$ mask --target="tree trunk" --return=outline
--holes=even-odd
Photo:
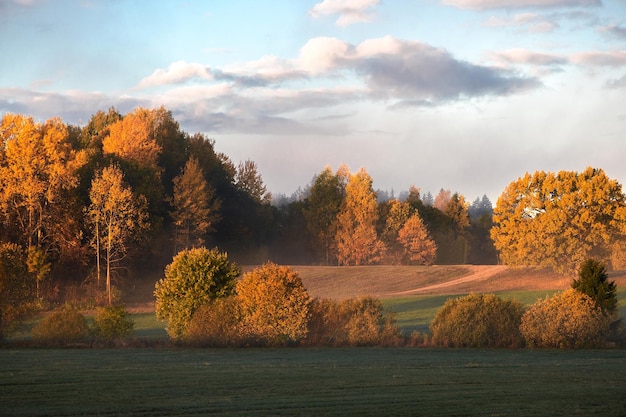
[[[106,268],[107,268],[106,275],[106,288],[108,300],[109,305],[112,305],[111,286],[111,276],[110,265],[111,257],[112,235],[111,224],[109,224],[108,229],[107,243]]]

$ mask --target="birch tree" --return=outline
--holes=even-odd
[[[124,184],[122,171],[116,165],[105,168],[96,175],[92,182],[91,189],[89,194],[91,203],[88,210],[88,217],[94,229],[94,244],[96,251],[98,284],[100,281],[100,260],[104,258],[106,274],[106,291],[109,304],[112,304],[111,285],[111,271],[124,260],[129,251],[129,246],[138,236],[142,231],[148,229],[147,215],[144,196],[135,197],[130,187]]]

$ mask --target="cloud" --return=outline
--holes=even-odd
[[[607,82],[607,88],[612,89],[617,89],[626,88],[626,75],[625,75],[620,78],[611,80]],[[624,117],[624,120],[626,120],[626,117]]]
[[[384,38],[373,44],[362,44],[357,48],[362,54],[353,64],[356,72],[361,75],[372,90],[374,95],[421,103],[441,103],[459,99],[495,95],[507,95],[517,91],[539,87],[541,82],[533,78],[527,78],[499,69],[474,64],[456,59],[446,50],[417,42],[396,40],[392,38]]]
[[[572,55],[570,59],[572,63],[584,66],[603,67],[611,67],[615,68],[619,67],[626,66],[626,50],[620,51],[596,51],[576,53]]]
[[[602,33],[604,33],[614,38],[620,39],[622,40],[626,40],[626,27],[620,25],[612,24],[611,25],[607,25],[599,28],[598,30]]]
[[[523,13],[515,15],[510,19],[491,16],[484,24],[484,26],[491,27],[514,27],[525,28],[530,33],[545,33],[553,31],[560,26],[555,22],[550,20],[544,16],[532,13]]]
[[[570,61],[568,57],[563,55],[538,52],[534,52],[529,50],[517,48],[503,51],[494,52],[490,52],[486,54],[487,59],[505,68],[509,68],[519,65],[535,67],[540,69],[536,73],[543,73],[547,70],[550,72],[557,72],[561,71],[562,66],[568,65]]]
[[[0,88],[0,114],[7,112],[11,113],[34,114],[45,119],[56,117],[60,117],[68,123],[86,122],[96,110],[108,108],[114,106],[123,113],[129,112],[137,106],[150,106],[150,100],[123,95],[119,96],[111,96],[96,92],[69,91],[61,92],[41,92],[16,88]]]
[[[490,9],[503,9],[526,8],[558,7],[589,6],[598,6],[602,5],[602,0],[442,0],[442,4],[453,6],[464,9],[485,10]]]
[[[508,95],[542,86],[539,80],[500,67],[480,65],[457,59],[447,50],[419,42],[388,37],[369,39],[356,44],[329,37],[313,38],[303,45],[296,57],[287,59],[270,56],[222,68],[212,68],[204,64],[176,61],[165,68],[157,69],[139,81],[136,88],[129,90],[133,95],[117,97],[96,93],[79,93],[73,92],[43,93],[31,90],[0,90],[0,110],[61,116],[67,120],[88,120],[91,114],[86,112],[114,106],[126,113],[136,106],[166,106],[190,126],[202,127],[202,131],[289,134],[309,134],[323,131],[329,135],[319,123],[303,121],[322,118],[337,111],[345,111],[346,104],[383,102],[390,108],[413,106],[436,106],[465,99]]]
[[[184,61],[178,61],[171,63],[167,69],[157,69],[150,75],[139,82],[138,88],[146,88],[158,86],[184,83],[184,82],[195,79],[201,79],[210,80],[212,76],[209,68],[203,65],[195,63],[188,63]]]
[[[315,4],[313,8],[308,13],[314,18],[327,15],[339,15],[336,24],[343,27],[356,23],[369,22],[372,20],[373,16],[371,9],[379,3],[379,0],[323,0],[322,2]]]

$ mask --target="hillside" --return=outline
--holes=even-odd
[[[569,288],[572,277],[561,275],[545,269],[529,268],[511,268],[499,265],[461,265],[457,266],[379,266],[345,267],[293,266],[298,271],[306,288],[312,297],[326,297],[340,299],[358,296],[369,295],[379,298],[405,297],[413,295],[428,295],[457,294],[473,292],[488,292],[526,290],[559,290]],[[626,285],[626,271],[618,271],[610,274],[610,279],[616,281],[619,286]]]
[[[572,277],[557,274],[547,269],[527,268],[511,268],[500,265],[406,266],[310,266],[296,265],[291,267],[298,272],[311,297],[342,299],[367,295],[382,299],[423,295],[463,294],[473,292],[523,291],[544,290],[560,290],[569,288]],[[127,298],[131,311],[148,311],[154,309],[154,282],[146,282],[134,285]],[[609,274],[611,280],[615,280],[619,287],[626,286],[626,271],[617,271]],[[255,266],[245,266],[243,272],[250,271]]]

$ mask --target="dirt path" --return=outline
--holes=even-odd
[[[468,269],[468,273],[459,278],[436,284],[420,287],[405,291],[389,293],[388,295],[393,296],[409,295],[437,291],[446,288],[474,282],[484,281],[499,273],[504,272],[508,267],[503,265],[493,266],[494,265],[487,266],[468,265],[464,266]]]

